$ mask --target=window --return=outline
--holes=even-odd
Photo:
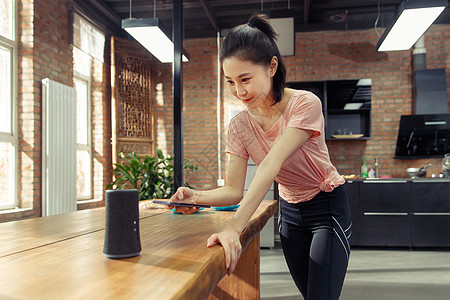
[[[0,142],[0,175],[2,179],[0,182],[0,209],[12,208],[16,206],[15,195],[15,165],[15,148],[12,143]]]
[[[90,23],[74,12],[73,25],[73,45],[74,73],[74,83],[77,94],[77,200],[85,200],[94,198],[93,193],[93,147],[91,134],[92,132],[92,116],[91,118],[92,96],[96,92],[91,90],[92,84],[99,80],[94,73],[96,62],[103,62],[105,40],[105,36]]]
[[[17,47],[15,21],[15,1],[11,0],[0,0],[0,108],[0,179],[0,209],[5,209],[17,207],[16,186],[17,188],[16,171],[17,142],[15,110],[14,100],[16,95],[15,88],[16,51]]]
[[[74,14],[73,29],[73,44],[78,48],[87,54],[100,61],[104,63],[104,54],[105,36],[98,30],[87,21],[77,14]]]
[[[12,48],[0,47],[0,74],[1,78],[0,83],[0,107],[3,107],[0,111],[0,132],[5,133],[12,133],[12,117],[11,113],[12,107],[11,108],[12,90]]]
[[[14,40],[15,35],[14,20],[15,19],[14,10],[15,4],[13,0],[0,0],[0,35],[10,40]]]
[[[77,199],[88,199],[92,198],[92,175],[91,173],[92,167],[90,135],[90,95],[89,81],[80,77],[75,76],[74,81],[77,94]]]

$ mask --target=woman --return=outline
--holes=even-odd
[[[171,200],[191,203],[224,206],[242,203],[224,231],[212,235],[207,242],[208,248],[218,243],[224,247],[228,275],[233,272],[242,251],[239,239],[240,234],[269,189],[274,179],[279,183],[280,201],[280,233],[283,250],[291,275],[305,299],[338,299],[342,288],[350,253],[349,238],[351,234],[350,212],[343,180],[331,163],[324,138],[324,123],[320,99],[310,92],[285,88],[285,68],[275,42],[276,36],[265,15],[255,15],[246,23],[231,30],[224,39],[221,51],[221,61],[225,78],[232,94],[247,107],[230,121],[228,132],[228,146],[226,151],[231,155],[227,173],[226,186],[208,191],[196,191],[180,187]],[[259,166],[247,193],[243,196],[247,162],[249,156]],[[175,207],[177,211],[186,214],[196,212],[198,208]]]

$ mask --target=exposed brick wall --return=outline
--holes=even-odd
[[[193,39],[184,41],[184,46],[188,51],[191,57],[189,62],[183,64],[183,118],[184,158],[189,160],[193,164],[199,167],[196,172],[185,171],[185,179],[188,183],[196,188],[207,189],[216,187],[218,176],[218,156],[217,115],[217,43],[215,39]],[[161,148],[165,153],[173,154],[173,117],[172,70],[170,64],[157,64],[154,79],[157,88],[154,94],[158,95],[155,100],[155,111],[157,142],[157,147]],[[223,99],[220,110],[220,115],[222,135],[221,150],[222,178],[225,176],[227,157],[225,153],[226,137],[226,125],[229,121],[224,121],[228,109],[227,100]],[[222,97],[229,91],[222,91]]]
[[[41,216],[41,181],[42,173],[41,168],[42,118],[42,79],[48,78],[73,87],[73,64],[69,10],[66,0],[48,0],[44,1],[20,0],[18,4],[18,41],[18,135],[19,139],[18,160],[18,191],[19,207],[27,210],[0,214],[0,222]],[[93,155],[94,198],[103,199],[103,194],[106,184],[110,183],[112,176],[111,153],[110,68],[108,62],[104,65],[96,63],[93,67],[92,94],[92,118],[93,124],[92,133]],[[84,209],[104,205],[104,201],[78,205],[78,209]]]
[[[193,174],[186,173],[185,179],[190,183],[194,184],[200,188],[210,188],[215,187],[218,174],[217,151],[217,145],[218,141],[217,128],[217,47],[215,39],[201,39],[203,40],[187,41],[186,46],[195,44],[196,48],[190,48],[189,53],[191,57],[191,61],[185,65],[184,70],[184,140],[184,156],[189,159],[194,164],[200,168]]]
[[[328,141],[331,159],[341,174],[353,174],[359,172],[363,157],[370,166],[378,156],[380,164],[380,174],[398,177],[406,177],[406,167],[419,167],[431,161],[432,165],[428,170],[428,174],[441,172],[441,159],[393,160],[400,116],[412,113],[412,92],[411,88],[412,60],[411,51],[406,51],[383,53],[377,52],[375,46],[379,38],[374,29],[357,31],[337,31],[302,33],[296,33],[295,56],[286,57],[285,61],[288,71],[288,81],[309,81],[372,78],[372,136],[370,140],[347,141]],[[199,165],[200,169],[192,179],[192,183],[200,188],[207,188],[215,186],[217,177],[217,135],[216,118],[217,72],[216,39],[196,39],[184,41],[184,46],[191,55],[191,61],[184,66],[184,156]],[[446,68],[448,89],[450,89],[450,25],[434,25],[426,32],[427,68]],[[172,101],[166,101],[163,106],[159,106],[156,113],[157,123],[166,123],[164,136],[159,135],[162,128],[158,127],[158,146],[172,154],[173,130],[170,126],[172,118]],[[222,139],[222,164],[224,178],[227,157],[224,153],[226,142],[226,127],[230,118],[230,110],[243,108],[231,95],[222,81],[222,98],[221,117],[223,134]],[[171,85],[170,71],[167,66],[166,75],[163,79],[165,88]],[[165,99],[170,99],[171,94],[165,94]]]
[[[410,51],[391,53],[379,53],[374,49],[378,37],[374,30],[335,32],[296,33],[296,56],[285,57],[289,81],[307,81],[362,78],[367,77],[372,78],[372,136],[371,140],[351,141],[328,141],[331,158],[342,174],[358,173],[363,156],[371,164],[376,156],[380,159],[381,173],[396,176],[405,176],[405,168],[433,163],[427,173],[437,173],[441,170],[440,159],[400,160],[393,159],[400,115],[412,113],[411,84],[412,60]],[[19,106],[19,204],[28,211],[0,215],[0,222],[15,219],[40,216],[41,200],[41,80],[46,77],[73,86],[72,50],[70,44],[69,12],[66,0],[51,0],[43,1],[19,0],[18,98]],[[193,39],[184,41],[184,46],[191,55],[191,61],[184,66],[184,157],[200,167],[194,174],[186,173],[186,180],[198,188],[215,188],[218,174],[217,151],[217,56],[216,39]],[[107,61],[103,67],[95,65],[94,70],[100,79],[92,81],[93,101],[92,109],[93,115],[94,179],[94,197],[103,198],[104,187],[111,181],[111,136],[109,66]],[[155,63],[153,78],[155,85],[154,97],[157,144],[166,153],[173,154],[173,120],[172,75],[171,65]],[[426,32],[427,68],[447,68],[447,86],[450,90],[450,25],[434,25]],[[226,143],[226,128],[233,111],[244,107],[229,93],[222,79],[220,118],[222,134],[221,155],[222,177],[226,177],[227,156],[224,152]],[[79,209],[94,207],[104,203],[103,202],[79,205]]]
[[[32,70],[34,66],[32,57],[34,52],[34,27],[33,22],[34,18],[33,1],[19,1],[19,23],[24,25],[19,26],[18,38],[21,46],[18,52],[18,97],[19,101],[18,115],[19,117],[18,126],[23,129],[18,131],[19,142],[18,177],[18,205],[33,210],[27,211],[26,217],[36,215],[40,212],[31,208],[40,205],[40,195],[36,190],[40,183],[40,168],[34,165],[34,162],[40,163],[40,139],[35,136],[34,132],[38,132],[41,125],[39,120],[41,112],[40,105],[35,105],[35,96],[38,92],[39,86],[36,86],[34,76]],[[18,214],[8,214],[8,218],[17,218]],[[2,220],[6,220],[7,216],[3,215]]]
[[[438,174],[441,170],[441,159],[402,160],[394,159],[399,120],[401,114],[412,114],[412,92],[411,88],[412,58],[410,51],[404,51],[384,53],[377,52],[375,48],[378,37],[373,29],[364,31],[309,33],[296,33],[296,56],[286,59],[290,81],[299,81],[372,78],[372,138],[368,140],[354,141],[328,141],[331,159],[341,173],[346,174],[358,173],[363,157],[371,166],[377,156],[380,161],[380,174],[389,175],[396,177],[406,177],[406,167],[420,166],[430,162],[434,165],[427,170],[429,174],[433,173]],[[431,27],[425,37],[426,41],[428,68],[446,68],[449,75],[450,62],[447,54],[450,48],[449,31],[450,27],[440,25]]]
[[[41,80],[47,77],[68,85],[73,85],[72,76],[72,56],[69,46],[68,13],[67,6],[56,0],[43,2],[37,1],[24,0],[19,2],[19,25],[18,77],[19,121],[18,125],[19,147],[19,166],[18,170],[19,184],[19,207],[32,209],[25,212],[2,216],[4,219],[39,216],[41,205],[41,145],[42,141],[41,128],[41,117],[42,113],[41,104]]]
[[[447,89],[449,98],[450,96],[450,54],[449,56],[450,48],[450,26],[432,26],[427,32],[425,36],[425,44],[427,51],[426,55],[427,65],[427,69],[435,69],[446,68]],[[450,112],[450,101],[448,101],[448,112]]]
[[[162,149],[164,153],[173,155],[173,98],[172,73],[171,64],[154,63],[153,81],[155,89],[152,94],[154,103],[155,123],[156,128],[155,129],[156,147]]]
[[[296,35],[296,57],[286,59],[288,67],[289,81],[331,80],[344,79],[372,78],[372,136],[371,140],[349,141],[327,141],[331,159],[341,173],[346,174],[358,173],[363,157],[370,165],[377,156],[382,168],[380,173],[387,174],[392,174],[393,170],[386,167],[392,168],[395,144],[397,133],[397,126],[400,115],[410,113],[411,101],[411,90],[410,86],[411,76],[411,57],[409,51],[382,53],[376,51],[375,46],[378,38],[374,30],[346,32],[300,33]]]

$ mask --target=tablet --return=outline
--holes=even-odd
[[[193,207],[198,207],[209,208],[210,206],[211,205],[206,205],[187,203],[173,202],[158,200],[153,200],[152,202],[156,204],[161,204],[169,206],[176,206]]]

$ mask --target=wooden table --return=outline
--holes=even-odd
[[[267,221],[276,211],[277,201],[264,200],[255,213],[241,236],[241,243],[245,249],[234,273],[230,276],[225,276],[226,271],[222,246],[206,247],[207,238],[213,233],[219,231],[235,212],[217,211],[206,209],[192,215],[179,215],[165,209],[140,210],[140,226],[142,251],[140,256],[130,258],[114,260],[106,258],[102,252],[104,239],[104,208],[93,209],[54,216],[0,224],[0,299],[211,299],[259,299],[259,232]]]

